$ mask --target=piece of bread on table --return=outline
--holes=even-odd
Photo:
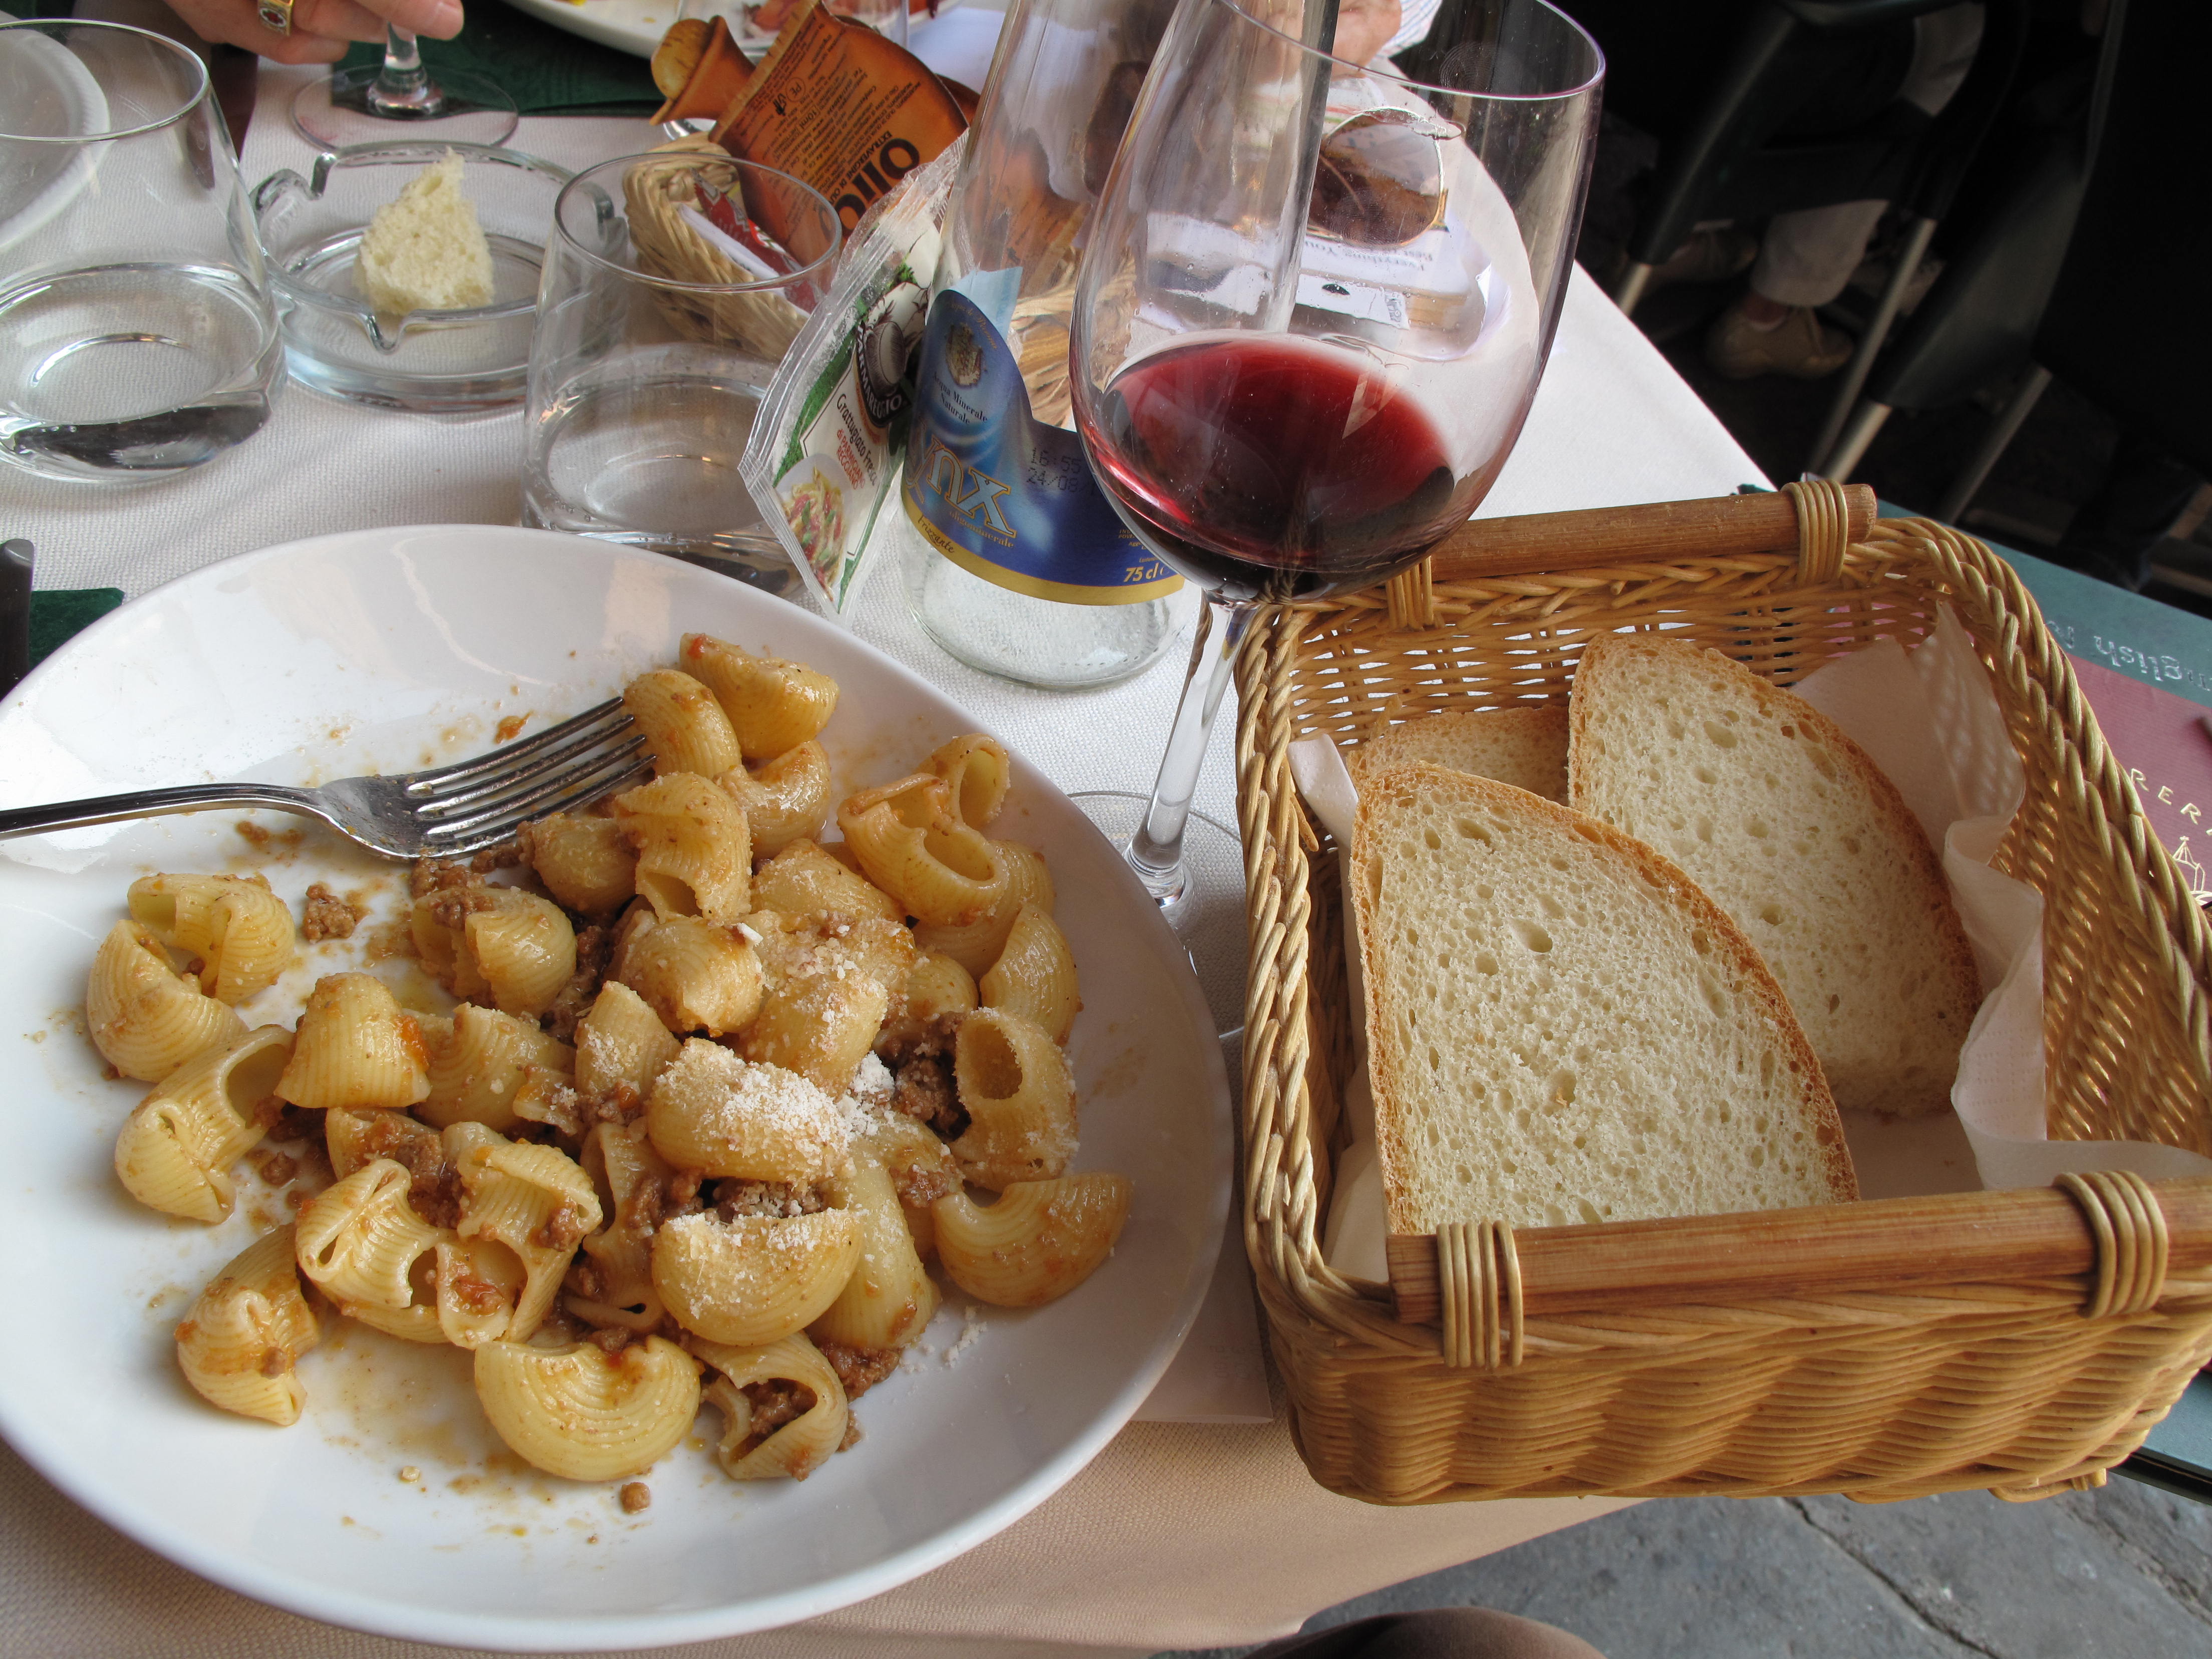
[[[1565,708],[1545,706],[1509,709],[1437,713],[1382,728],[1343,754],[1357,788],[1367,775],[1388,765],[1411,761],[1424,761],[1505,782],[1564,805],[1566,799],[1570,714]]]
[[[1980,993],[1978,969],[1934,849],[1895,787],[1862,750],[1809,703],[1711,649],[1652,635],[1608,635],[1591,642],[1577,668],[1571,702],[1571,800],[1575,807],[1652,844],[1686,870],[1750,938],[1790,1000],[1840,1108],[1915,1115],[1945,1110]]]
[[[407,182],[397,199],[377,210],[358,244],[354,273],[356,288],[380,315],[403,315],[416,310],[453,310],[489,305],[495,294],[493,260],[474,207],[463,192],[464,161],[450,149],[441,159]]]
[[[1518,1226],[1543,1226],[1812,1205],[1855,1199],[1856,1184],[1834,1104],[1793,1014],[1757,954],[1721,911],[1668,861],[1620,832],[1510,786],[1418,762],[1379,770],[1363,787],[1354,839],[1355,898],[1364,948],[1371,1077],[1389,1228],[1423,1234],[1446,1222],[1499,1218]]]

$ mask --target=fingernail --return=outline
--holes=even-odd
[[[439,39],[451,39],[459,32],[463,21],[463,9],[457,0],[446,0],[432,12],[432,21],[420,31]]]

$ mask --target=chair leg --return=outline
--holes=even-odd
[[[2208,517],[2212,517],[2212,483],[2200,485],[2188,503],[2166,533],[2168,538],[2185,541],[2191,538]]]
[[[1921,265],[1937,226],[1934,218],[1915,217],[1866,329],[1839,385],[1823,428],[1810,453],[1808,466],[1814,473],[1826,475],[1826,460],[1860,395],[1899,309],[1904,294]]]
[[[1868,400],[1860,402],[1844,427],[1830,454],[1825,459],[1822,474],[1838,483],[1845,483],[1893,410],[1890,405]]]
[[[1616,288],[1613,297],[1624,314],[1632,315],[1644,293],[1654,266],[1646,263],[1632,263],[1627,266]]]
[[[1965,510],[2033,410],[2052,378],[2049,371],[2036,364],[2030,371],[1974,454],[1936,507],[1936,517],[1948,524],[1959,524]]]

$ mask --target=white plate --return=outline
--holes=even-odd
[[[560,29],[640,57],[650,58],[668,28],[682,15],[711,17],[723,8],[711,0],[696,0],[687,14],[681,0],[506,0],[508,4]],[[954,0],[941,0],[938,18],[919,15],[909,18],[909,48],[933,70],[980,92],[1004,11],[982,6],[971,11]]]
[[[0,108],[9,110],[20,134],[49,139],[81,137],[108,129],[109,110],[101,87],[83,62],[63,43],[27,28],[0,30]],[[89,185],[97,172],[100,151],[96,144],[78,149],[12,144],[8,176],[0,179],[0,250],[18,243],[50,222]]]
[[[582,3],[571,3],[569,0],[506,0],[508,5],[573,34],[648,59],[670,26],[682,15],[680,0],[582,0]]]
[[[200,1286],[282,1206],[241,1170],[240,1212],[217,1229],[163,1218],[129,1200],[112,1175],[112,1138],[143,1086],[105,1080],[77,1018],[91,954],[142,872],[259,867],[295,902],[311,880],[384,884],[379,915],[392,914],[404,875],[316,830],[276,860],[251,853],[228,811],[0,843],[0,999],[15,1036],[0,1045],[0,1097],[10,1104],[0,1252],[35,1304],[36,1337],[12,1343],[0,1374],[0,1431],[64,1492],[145,1544],[207,1577],[295,1612],[392,1636],[460,1645],[548,1650],[677,1644],[775,1626],[839,1607],[915,1577],[1007,1526],[1071,1478],[1136,1411],[1198,1312],[1226,1218],[1231,1153],[1226,1085],[1204,1002],[1173,937],[1114,852],[1057,790],[1021,764],[996,832],[1043,850],[1081,974],[1084,1006],[1069,1048],[1082,1103],[1080,1167],[1131,1175],[1136,1198],[1115,1255],[1067,1298],[1027,1314],[994,1310],[956,1357],[963,1315],[951,1306],[924,1339],[933,1353],[856,1404],[866,1438],[801,1485],[731,1483],[694,1436],[651,1474],[652,1508],[625,1516],[611,1487],[571,1484],[514,1466],[479,1416],[465,1353],[396,1343],[353,1328],[302,1361],[307,1414],[282,1431],[205,1407],[178,1376],[169,1332]],[[975,721],[913,673],[819,618],[684,564],[546,531],[451,526],[365,531],[295,543],[219,563],[174,582],[89,628],[0,705],[0,775],[10,803],[234,776],[300,782],[481,751],[502,717],[574,713],[672,655],[680,632],[696,629],[814,664],[842,683],[841,707],[824,736],[841,787],[892,778]],[[290,1020],[312,976],[355,960],[361,939],[319,946],[268,998],[266,1017]],[[274,830],[307,822],[263,814]]]

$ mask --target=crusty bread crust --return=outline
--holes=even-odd
[[[1628,896],[1648,895],[1655,912],[1670,912],[1684,941],[1704,938],[1733,991],[1749,1000],[1747,1024],[1759,1024],[1790,1059],[1783,1073],[1795,1080],[1794,1100],[1782,1097],[1811,1133],[1817,1168],[1793,1202],[1816,1203],[1854,1200],[1858,1190],[1836,1105],[1790,1005],[1755,949],[1729,919],[1671,860],[1617,830],[1510,786],[1425,763],[1380,768],[1364,784],[1353,844],[1355,907],[1367,963],[1365,975],[1370,1074],[1389,1224],[1393,1232],[1425,1234],[1443,1221],[1488,1217],[1443,1214],[1415,1197],[1423,1173],[1408,1087],[1408,1059],[1394,1039],[1392,988],[1405,976],[1393,954],[1402,948],[1383,915],[1382,841],[1422,798],[1480,810],[1517,831],[1545,836],[1555,869],[1575,868],[1586,888],[1610,882]],[[1704,1213],[1762,1207],[1756,1194],[1704,1206]],[[1500,1217],[1522,1226],[1545,1223],[1525,1213]],[[1650,1103],[1603,1102],[1605,1111],[1648,1106]],[[1503,1158],[1508,1148],[1489,1146],[1485,1152]]]
[[[1563,805],[1566,803],[1570,715],[1564,705],[1502,709],[1440,712],[1371,731],[1356,745],[1344,751],[1344,759],[1356,785],[1368,775],[1392,764],[1418,760],[1510,784]]]
[[[1842,1107],[1918,1115],[1948,1109],[1958,1054],[1981,998],[1978,972],[1936,851],[1890,779],[1840,728],[1810,703],[1712,649],[1652,634],[1602,635],[1588,646],[1577,667],[1571,710],[1570,802],[1674,854],[1759,945],[1765,939],[1775,953],[1768,965],[1786,988]],[[1825,916],[1808,905],[1791,915],[1824,930],[1796,938],[1753,923],[1761,876],[1725,851],[1670,832],[1661,815],[1691,803],[1727,803],[1734,779],[1722,763],[1719,781],[1701,780],[1668,753],[1662,718],[1647,695],[1655,675],[1692,688],[1712,711],[1746,710],[1776,731],[1797,736],[1793,751],[1811,760],[1825,755],[1875,821],[1879,846],[1862,850],[1849,842],[1821,858],[1840,873],[1856,864],[1882,887],[1886,902],[1880,908],[1837,904]],[[1875,992],[1840,1005],[1827,975],[1849,975],[1856,957],[1890,985],[1917,978],[1922,988],[1885,1006]],[[1655,808],[1648,768],[1665,769],[1665,805]],[[1611,747],[1600,754],[1591,735],[1602,729]],[[1896,924],[1875,933],[1891,910]],[[1783,794],[1798,783],[1784,776]]]

